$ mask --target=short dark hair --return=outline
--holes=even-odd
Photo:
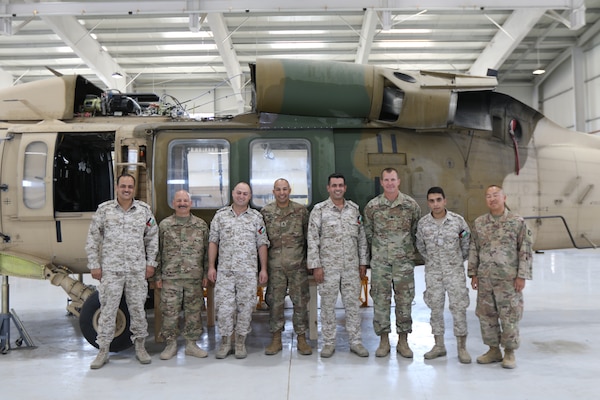
[[[386,167],[388,168],[383,169],[380,174],[380,177],[383,178],[383,174],[386,173],[390,173],[395,172],[398,178],[399,178],[399,174],[396,168],[390,167]]]
[[[446,198],[443,189],[440,187],[436,186],[430,188],[427,193],[427,198],[429,194],[441,194],[444,199]]]
[[[136,180],[134,176],[128,173],[123,173],[119,176],[118,177],[116,183],[118,187],[119,181],[120,183],[121,178],[128,177],[132,178],[135,186],[136,182]]]
[[[330,185],[330,183],[331,179],[335,178],[339,178],[343,179],[345,186],[345,176],[340,173],[332,173],[328,178],[328,185]]]

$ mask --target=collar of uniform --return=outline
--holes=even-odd
[[[339,209],[333,202],[329,196],[326,201],[328,207],[331,208],[335,208]],[[345,198],[343,208],[347,208],[348,206],[348,200],[347,202]]]

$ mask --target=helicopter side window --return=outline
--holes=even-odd
[[[230,198],[229,163],[230,145],[226,140],[216,139],[181,139],[170,141],[168,151],[167,194],[169,200],[173,198],[176,191],[185,190],[191,194],[192,200],[192,208],[219,208],[229,204]]]
[[[292,191],[290,198],[303,205],[309,205],[311,201],[311,175],[310,142],[305,139],[257,139],[250,142],[250,183],[253,191],[252,204],[257,207],[261,207],[273,201],[274,197],[272,192],[274,181],[279,178],[284,178],[289,181]]]
[[[46,143],[39,141],[35,141],[28,144],[25,150],[24,161],[24,169],[22,185],[23,189],[23,201],[26,207],[32,209],[40,209],[44,207],[46,203],[46,167],[48,148]]]

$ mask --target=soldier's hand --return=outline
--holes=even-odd
[[[261,271],[259,273],[259,283],[262,284],[266,284],[268,280],[268,275],[266,269],[261,269]]]
[[[471,279],[471,286],[473,290],[478,290],[478,278],[475,276],[474,275]]]
[[[155,268],[156,267],[147,265],[146,268],[145,278],[147,279],[151,278],[154,274],[155,270]]]
[[[98,269],[92,269],[90,270],[92,278],[100,281],[102,277],[102,269],[100,268],[96,268]]]
[[[314,278],[316,283],[323,283],[324,279],[324,273],[323,268],[316,268],[314,269],[313,270],[313,276]]]
[[[524,289],[526,281],[522,278],[516,278],[514,282],[515,291],[520,292]]]
[[[155,283],[155,288],[160,289],[162,289],[162,280],[156,280]]]
[[[215,268],[213,267],[209,267],[209,269],[207,275],[209,281],[215,284],[217,276],[217,272]]]
[[[359,268],[359,275],[361,279],[361,280],[366,277],[366,273],[367,269],[366,265],[360,265]]]

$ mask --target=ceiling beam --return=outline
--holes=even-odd
[[[533,8],[516,10],[509,16],[493,38],[475,61],[467,73],[473,75],[486,75],[488,69],[498,69],[520,43],[537,22],[546,10],[541,8]]]
[[[360,64],[367,64],[368,62],[378,20],[377,13],[373,10],[367,9],[363,17],[363,21],[355,59],[355,63]]]
[[[481,0],[467,3],[463,0],[415,0],[411,1],[393,0],[386,1],[378,0],[305,0],[297,2],[284,2],[280,5],[274,5],[272,0],[204,0],[198,3],[184,0],[161,1],[128,1],[116,2],[112,1],[50,2],[20,3],[7,3],[5,8],[0,11],[0,17],[62,15],[78,16],[83,15],[116,15],[121,14],[132,15],[169,14],[248,12],[270,12],[274,13],[291,12],[329,12],[352,11],[372,9],[376,11],[395,10],[450,9],[475,10],[514,10],[530,8],[539,8],[561,10],[578,10],[584,0],[505,0],[501,1],[493,0]]]
[[[107,52],[103,50],[100,44],[90,36],[88,31],[73,17],[67,16],[45,16],[41,18],[84,62],[98,77],[108,88],[116,89],[121,91],[125,91],[127,78],[126,74],[120,66]],[[119,79],[111,77],[116,71],[123,77]]]
[[[208,13],[206,20],[213,34],[214,39],[226,70],[227,72],[228,82],[232,89],[237,103],[239,114],[244,112],[245,101],[242,95],[241,90],[243,77],[243,73],[234,48],[230,36],[225,20],[222,13]]]

